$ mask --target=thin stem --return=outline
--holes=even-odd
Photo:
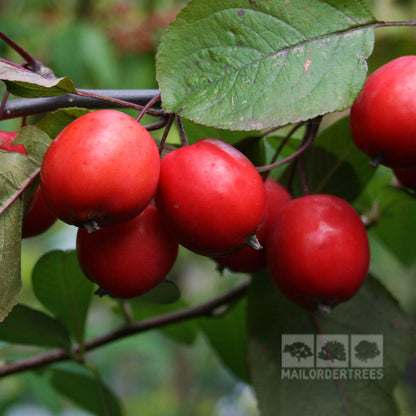
[[[305,163],[304,156],[302,153],[299,158],[299,162],[301,179],[303,192],[304,195],[309,195],[310,193],[309,188],[307,182],[306,176]]]
[[[2,99],[0,106],[0,115],[3,114],[4,109],[7,101],[9,97],[9,91],[6,91]]]
[[[302,140],[302,144],[303,143],[299,149],[291,155],[286,158],[276,162],[263,166],[257,167],[258,172],[262,172],[267,171],[282,165],[297,158],[300,155],[312,144],[315,138],[319,128],[320,123],[322,119],[322,116],[319,116],[314,119],[308,121],[308,125],[309,127],[305,133],[304,140]]]
[[[246,295],[250,281],[246,281],[225,293],[200,304],[155,317],[125,325],[109,332],[86,341],[83,346],[85,351],[90,351],[128,336],[133,335],[169,325],[186,320],[193,319],[204,316],[208,317],[215,316],[217,310],[225,305],[234,303]],[[0,377],[38,368],[54,363],[71,359],[72,356],[76,356],[81,347],[78,345],[74,345],[70,352],[63,349],[55,349],[39,355],[8,364],[4,365],[0,368]]]
[[[78,95],[87,97],[94,98],[129,108],[135,109],[141,111],[146,107],[124,100],[99,94],[85,90],[80,90],[76,89]],[[163,111],[157,110],[148,109],[147,114],[154,116],[159,116],[163,114]]]
[[[152,124],[143,126],[149,131],[153,131],[158,130],[163,128],[167,125],[168,121],[168,117],[169,116],[165,115],[161,117],[160,120]]]
[[[40,68],[42,66],[39,61],[33,58],[30,54],[17,44],[10,38],[2,32],[0,30],[0,38],[3,40],[13,49],[24,59],[34,72],[37,72]]]
[[[175,119],[175,115],[173,114],[169,114],[166,126],[161,139],[159,146],[159,153],[162,154],[163,149],[164,149],[167,138],[172,125]]]
[[[288,133],[279,146],[270,162],[270,164],[274,164],[284,147],[288,142],[294,133],[302,126],[303,126],[304,122],[299,122],[299,123],[292,127],[292,128]],[[266,180],[269,175],[270,171],[271,170],[266,170],[268,171],[263,172],[262,176],[264,181]]]
[[[182,146],[187,146],[189,143],[186,134],[181,117],[180,116],[176,116],[176,119],[180,137]]]
[[[136,118],[136,120],[139,122],[148,111],[150,114],[150,109],[153,104],[160,100],[161,95],[159,94],[154,97],[144,106],[139,114]]]

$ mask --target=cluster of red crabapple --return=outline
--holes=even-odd
[[[39,234],[52,224],[56,217],[69,224],[79,227],[76,247],[80,265],[86,276],[100,286],[99,292],[120,298],[136,297],[150,290],[164,279],[175,263],[179,244],[196,253],[213,258],[222,266],[236,272],[253,273],[266,268],[279,289],[289,298],[307,309],[330,308],[354,295],[362,284],[368,272],[370,257],[369,245],[365,227],[356,211],[345,201],[335,196],[322,194],[308,195],[293,199],[283,186],[269,178],[264,181],[249,159],[232,146],[217,139],[204,139],[169,152],[161,159],[155,142],[149,132],[130,116],[116,110],[100,110],[83,115],[69,124],[52,142],[43,159],[40,175],[40,184],[28,206],[23,225],[23,237]],[[403,184],[410,186],[400,175],[416,168],[416,148],[412,143],[416,120],[408,116],[408,124],[398,133],[396,119],[408,110],[413,97],[407,96],[408,102],[398,105],[403,85],[415,85],[416,57],[402,57],[384,66],[370,76],[351,110],[351,130],[355,144],[379,163],[392,167]],[[12,144],[16,133],[3,133],[0,137],[3,149],[25,153],[23,146]],[[48,221],[35,217],[35,212],[43,212]],[[384,94],[389,87],[390,95]]]

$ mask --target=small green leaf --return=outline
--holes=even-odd
[[[122,416],[123,412],[119,400],[113,392],[102,382],[100,378],[88,372],[79,370],[53,369],[48,371],[51,373],[50,382],[56,391],[68,398],[79,406],[95,415],[102,416]]]
[[[362,1],[356,0],[345,2],[313,0],[307,2],[296,0],[281,2],[265,0],[248,1],[236,0],[192,0],[181,12],[162,38],[156,58],[157,77],[164,107],[168,112],[177,113],[198,123],[233,130],[255,130],[284,125],[312,118],[318,115],[350,107],[361,89],[366,77],[367,69],[366,59],[372,51],[374,40],[374,18]]]
[[[262,416],[322,415],[341,416],[348,415],[385,416],[395,416],[399,413],[393,395],[395,386],[401,379],[408,359],[415,350],[415,328],[399,307],[396,301],[377,280],[369,276],[360,290],[351,300],[337,306],[330,314],[317,313],[315,321],[310,313],[287,299],[277,290],[267,273],[256,275],[252,282],[248,299],[249,344],[248,348],[249,366],[260,409]],[[355,352],[352,346],[348,351],[350,357],[340,369],[335,361],[332,366],[338,368],[338,373],[334,373],[334,377],[327,376],[317,377],[318,370],[327,370],[325,374],[332,373],[331,366],[324,368],[318,366],[317,357],[303,354],[305,366],[295,368],[298,378],[283,376],[283,370],[292,367],[282,367],[282,335],[298,334],[312,337],[311,352],[320,340],[331,335],[344,335],[347,349],[352,344],[353,336],[376,335],[382,337],[382,366],[375,368],[357,368],[357,364],[352,365]],[[316,355],[320,349],[315,348]]]
[[[208,339],[213,349],[226,367],[232,371],[232,373],[245,382],[250,383],[250,377],[247,364],[247,345],[248,339],[246,321],[246,301],[242,300],[223,315],[219,317],[201,318],[197,321],[199,325]]]
[[[65,251],[54,250],[43,255],[38,261],[33,270],[32,279],[33,289],[36,296],[39,300],[68,330],[75,339],[81,344],[84,339],[84,331],[87,314],[93,291],[93,283],[85,277],[80,268],[78,263],[77,256],[75,251]]]
[[[416,233],[416,200],[414,196],[392,186],[385,186],[379,196],[379,217],[377,222],[370,230],[371,235],[377,238],[404,266],[409,267],[413,266],[416,262],[415,256],[416,242],[414,237]]]
[[[36,310],[24,305],[18,304],[13,309],[5,320],[0,326],[0,339],[7,342],[20,344],[63,348],[68,349],[70,345],[70,341],[69,334],[60,322],[42,312]]]
[[[68,77],[58,78],[47,78],[23,68],[12,65],[0,59],[0,79],[5,82],[9,92],[17,96],[32,98],[53,96],[70,93],[76,94],[76,90],[72,81]]]
[[[21,232],[24,209],[36,185],[35,179],[39,172],[42,159],[50,140],[45,133],[33,126],[28,126],[23,128],[13,142],[24,144],[28,156],[15,152],[0,151],[0,323],[5,318],[17,301],[21,286],[20,273]]]
[[[52,139],[56,137],[66,126],[80,116],[90,112],[90,110],[75,107],[73,108],[69,108],[59,109],[48,114],[44,116],[41,120],[36,123],[37,127],[38,127],[49,135]]]

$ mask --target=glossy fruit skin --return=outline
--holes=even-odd
[[[416,169],[410,169],[406,170],[393,170],[394,173],[401,185],[405,186],[414,190],[416,190]]]
[[[40,173],[41,186],[45,201],[52,212],[64,222],[78,226],[90,226],[95,224],[100,228],[132,219],[145,209],[153,197],[159,179],[160,159],[158,149],[153,139],[146,129],[130,116],[115,110],[99,110],[84,115],[73,121],[55,138],[45,154]]]
[[[156,205],[165,223],[179,243],[190,250],[202,255],[215,256],[228,254],[245,245],[247,238],[255,234],[260,226],[264,215],[266,199],[264,184],[261,177],[251,162],[240,152],[230,145],[216,139],[202,139],[191,145],[177,149],[167,154],[161,161],[161,172],[158,189],[155,196]]]
[[[245,273],[253,273],[267,268],[266,259],[266,252],[265,247],[268,233],[270,228],[274,221],[274,218],[279,212],[285,204],[291,200],[291,195],[284,187],[273,179],[267,178],[264,184],[266,191],[266,207],[264,220],[259,230],[256,235],[263,249],[255,250],[250,247],[246,246],[236,252],[224,257],[219,257],[215,259],[221,266],[226,267],[231,271]]]
[[[268,239],[266,251],[268,268],[272,278],[282,293],[295,302],[307,309],[330,308],[348,299],[356,293],[364,281],[368,271],[370,258],[369,244],[366,230],[359,215],[346,201],[332,195],[316,194],[294,199],[286,204],[276,218]]]
[[[5,150],[11,152],[17,152],[26,155],[26,152],[23,145],[21,144],[14,144],[12,143],[17,135],[18,133],[16,132],[0,131],[0,149]]]
[[[403,169],[416,168],[416,56],[403,56],[392,61],[379,68],[369,76],[362,90],[351,108],[350,124],[353,141],[361,150],[372,158],[381,157],[381,163],[392,168]]]
[[[89,233],[83,228],[79,228],[77,236],[77,254],[80,265],[83,271],[88,278],[99,285],[101,289],[116,298],[132,298],[147,292],[163,280],[175,263],[178,251],[178,244],[166,231],[161,222],[156,209],[154,205],[149,205],[144,211],[132,220]]]
[[[46,231],[56,222],[57,218],[51,213],[44,200],[40,186],[38,186],[35,191],[30,200],[23,219],[22,238],[27,238],[39,235]]]

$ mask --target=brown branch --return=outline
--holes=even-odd
[[[201,317],[210,317],[217,316],[216,311],[221,307],[237,301],[246,295],[249,284],[249,280],[225,293],[203,303],[176,311],[140,321],[127,324],[102,335],[92,338],[86,341],[83,346],[83,351],[90,351],[128,336],[163,327],[180,322]],[[50,364],[71,359],[78,356],[81,350],[81,346],[77,344],[72,347],[71,352],[64,349],[56,349],[25,359],[7,364],[0,367],[0,378],[13,374],[46,366]]]

